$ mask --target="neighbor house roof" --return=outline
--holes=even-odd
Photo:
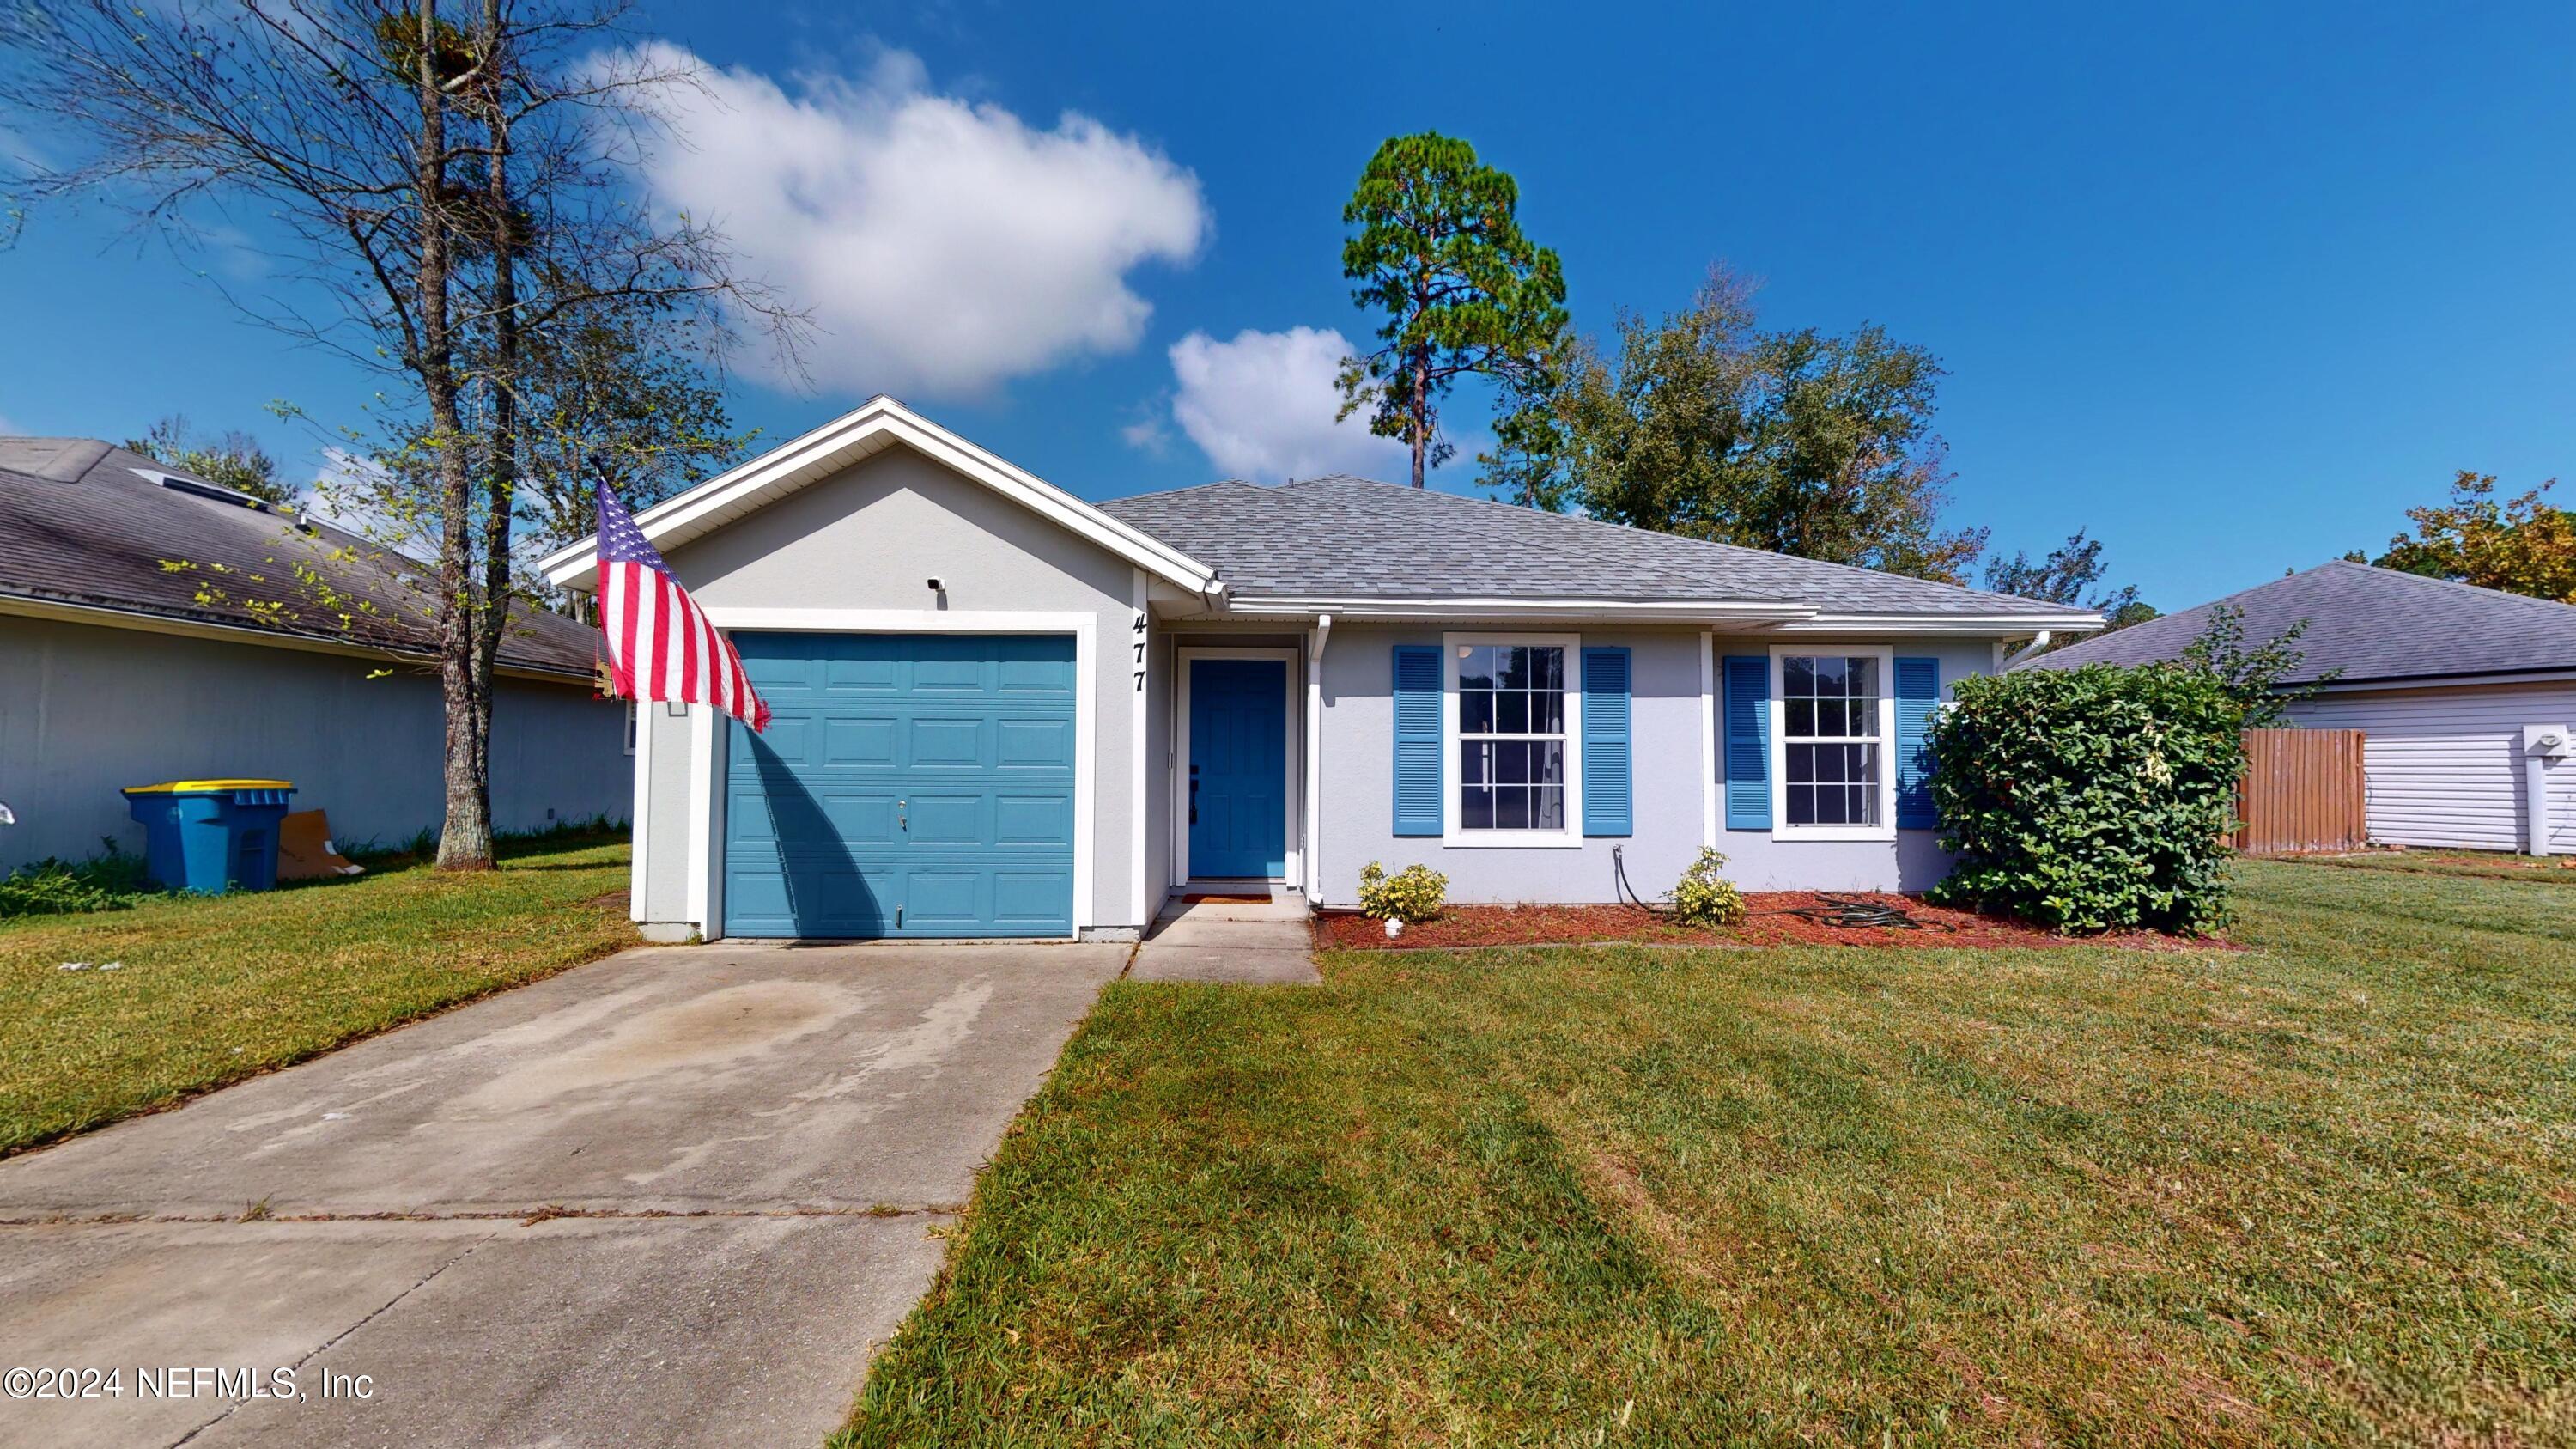
[[[2576,606],[2339,560],[2184,611],[2065,647],[2029,660],[2026,667],[2068,668],[2091,663],[2135,664],[2176,658],[2209,628],[2215,611],[2224,605],[2241,611],[2243,644],[2250,649],[2278,638],[2304,619],[2307,629],[2295,645],[2305,657],[2284,682],[2312,683],[2328,670],[2341,670],[2337,683],[2576,670]]]
[[[1828,621],[1839,617],[1904,616],[2035,621],[2039,627],[2085,628],[2098,620],[2088,611],[1924,580],[1350,476],[1335,476],[1274,486],[1227,482],[1105,501],[1100,509],[1217,567],[1238,607],[1257,610],[1263,599],[1308,601],[1333,597],[1435,601],[1505,597],[1729,603],[1811,609]]]
[[[107,624],[180,626],[182,631],[415,658],[429,654],[431,581],[424,567],[358,535],[266,505],[130,451],[94,439],[0,437],[0,612],[49,615]],[[502,663],[519,670],[584,679],[593,672],[593,631],[561,615],[520,609],[501,645]]]

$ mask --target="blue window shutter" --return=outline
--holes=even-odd
[[[1626,836],[1633,833],[1633,809],[1630,652],[1626,647],[1587,647],[1582,650],[1581,766],[1583,833],[1588,836]]]
[[[1725,823],[1727,829],[1770,830],[1773,822],[1769,777],[1768,713],[1770,662],[1768,656],[1727,656],[1723,659],[1721,720],[1725,787]]]
[[[1902,829],[1937,829],[1939,824],[1930,787],[1932,766],[1927,737],[1940,697],[1939,661],[1929,657],[1899,657],[1894,660],[1896,695],[1896,825]]]
[[[1394,777],[1394,836],[1439,836],[1443,834],[1443,681],[1439,648],[1425,645],[1398,645],[1393,648]]]

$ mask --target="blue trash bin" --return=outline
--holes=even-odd
[[[146,827],[146,874],[163,888],[217,894],[233,889],[268,890],[276,884],[280,826],[295,787],[289,781],[265,779],[175,780],[123,790],[132,818]]]

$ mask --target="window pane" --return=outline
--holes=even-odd
[[[1491,646],[1459,646],[1459,685],[1462,691],[1469,689],[1491,689],[1494,685],[1493,657],[1494,651]]]
[[[1462,742],[1460,746],[1460,780],[1463,785],[1489,784],[1491,777],[1490,755],[1493,747],[1489,744]]]
[[[1830,785],[1815,787],[1816,805],[1816,823],[1830,825],[1847,823],[1845,810],[1846,792],[1842,787]]]
[[[1868,744],[1843,746],[1848,763],[1846,778],[1851,781],[1876,783],[1878,779],[1877,764],[1877,746]]]
[[[1845,731],[1844,704],[1838,700],[1822,700],[1816,704],[1816,734],[1821,737],[1840,737]]]
[[[1877,810],[1878,792],[1875,786],[1846,786],[1848,819],[1854,824],[1877,825]]]
[[[1845,661],[1842,657],[1826,656],[1817,658],[1814,662],[1817,694],[1821,697],[1838,697],[1844,693]]]
[[[1529,732],[1529,694],[1517,691],[1508,691],[1495,694],[1496,712],[1495,731],[1504,734],[1523,734]]]
[[[1816,750],[1817,779],[1819,783],[1840,783],[1848,779],[1846,771],[1847,759],[1844,748],[1840,746],[1818,746]]]
[[[1524,784],[1529,782],[1529,745],[1520,743],[1505,743],[1495,746],[1497,771],[1495,778],[1498,783],[1513,784]]]
[[[1879,692],[1876,681],[1877,659],[1873,656],[1855,656],[1844,660],[1847,679],[1847,693],[1854,697],[1874,696]]]
[[[1786,750],[1787,781],[1794,785],[1812,783],[1815,779],[1815,759],[1818,747],[1811,745],[1792,744]]]
[[[1816,731],[1816,704],[1811,700],[1797,699],[1786,701],[1786,734],[1792,738],[1812,737]]]
[[[1495,792],[1495,829],[1526,829],[1529,825],[1529,790],[1524,787],[1500,787]]]
[[[1462,827],[1469,829],[1492,829],[1494,812],[1492,788],[1487,787],[1470,787],[1462,790]]]
[[[1792,785],[1787,787],[1786,814],[1787,823],[1794,825],[1809,825],[1815,823],[1815,787],[1803,785]]]
[[[1802,656],[1792,656],[1783,658],[1783,697],[1812,697],[1815,692],[1814,659]]]
[[[1530,698],[1531,732],[1545,734],[1562,733],[1564,728],[1564,697],[1561,691],[1535,692]]]
[[[1561,691],[1564,687],[1563,662],[1564,650],[1554,647],[1530,649],[1533,688]]]
[[[1528,745],[1532,762],[1532,781],[1539,783],[1561,785],[1565,780],[1564,756],[1566,747],[1562,741],[1542,741]]]
[[[1555,830],[1565,828],[1564,790],[1557,786],[1540,786],[1532,789],[1534,828]]]
[[[1462,689],[1459,698],[1459,731],[1463,734],[1481,734],[1493,732],[1494,696],[1488,691]]]
[[[1530,651],[1522,646],[1497,648],[1500,668],[1499,686],[1510,689],[1525,689],[1529,687]]]

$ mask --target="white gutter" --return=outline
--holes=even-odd
[[[1310,634],[1310,647],[1306,670],[1305,743],[1306,760],[1304,773],[1305,817],[1303,861],[1307,901],[1311,909],[1320,897],[1323,874],[1320,861],[1321,691],[1321,670],[1333,622],[1333,615],[1321,614]]]
[[[1426,620],[1561,618],[1614,618],[1627,621],[1728,622],[1762,625],[1808,620],[1818,615],[1813,605],[1771,601],[1713,600],[1640,600],[1593,597],[1530,598],[1339,596],[1266,596],[1238,594],[1228,601],[1228,612],[1244,615],[1337,615],[1347,618]]]

